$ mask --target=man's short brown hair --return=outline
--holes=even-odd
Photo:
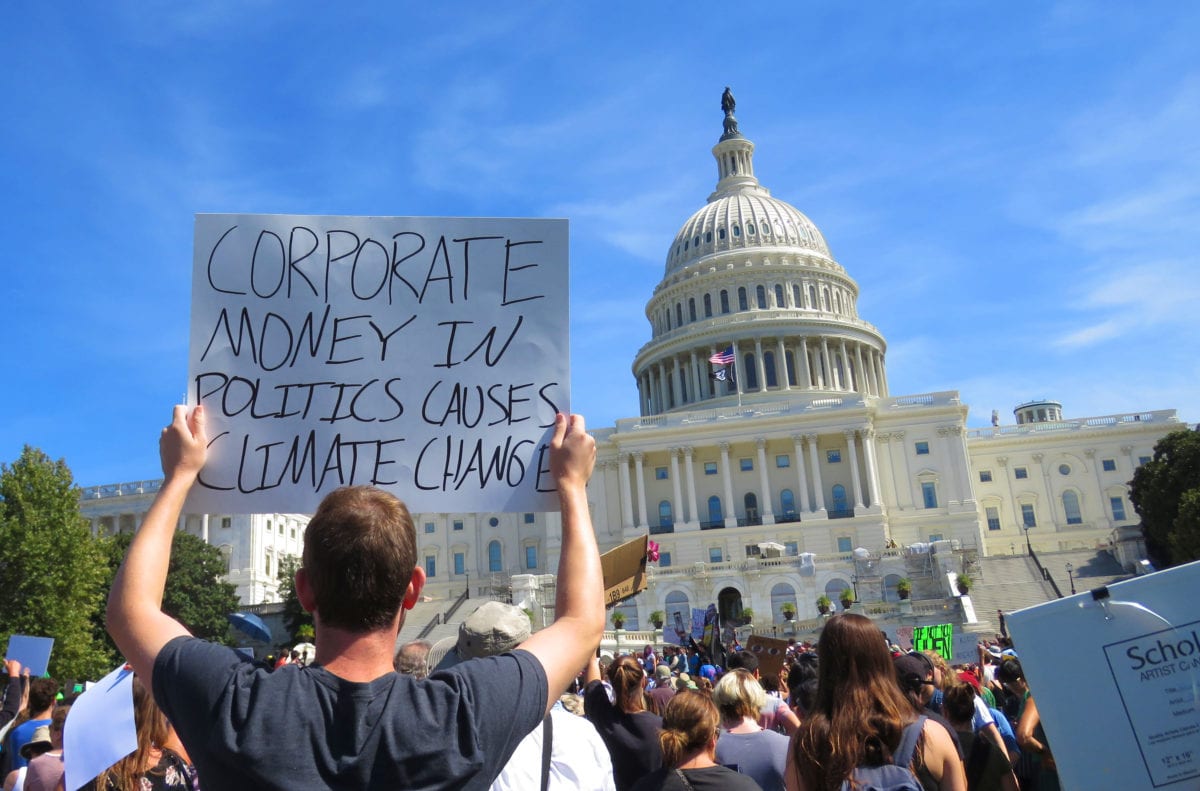
[[[416,563],[415,529],[407,507],[395,496],[374,487],[341,487],[325,497],[306,529],[304,538],[303,567],[313,594],[320,623],[357,632],[375,631],[390,625],[400,607]]]

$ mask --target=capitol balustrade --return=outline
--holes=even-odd
[[[1148,412],[1118,414],[1049,422],[1037,422],[1014,425],[974,428],[966,430],[968,439],[988,439],[1029,435],[1047,432],[1072,432],[1099,429],[1123,427],[1136,424],[1156,424],[1179,423],[1176,410],[1157,410]]]
[[[715,563],[702,561],[687,565],[666,567],[647,565],[647,576],[651,579],[661,579],[742,573],[755,571],[762,572],[806,569],[843,569],[856,561],[879,561],[886,558],[909,558],[909,553],[901,549],[887,549],[864,558],[856,558],[853,552],[816,554],[805,557],[798,555],[773,558],[748,558],[743,560]],[[712,524],[724,525],[720,522]]]
[[[162,478],[153,480],[138,481],[105,485],[84,487],[81,488],[81,499],[103,499],[115,497],[132,496],[158,492],[162,485]]]
[[[794,414],[798,415],[834,409],[862,409],[865,405],[865,399],[857,394],[848,392],[845,396],[830,396],[825,394],[806,396],[794,389],[788,400],[733,407],[680,411],[631,418],[619,419],[616,423],[616,433],[718,423],[729,421],[746,420],[769,416]],[[885,409],[901,409],[914,407],[955,406],[962,404],[956,391],[943,391],[933,393],[878,399],[879,407]]]
[[[773,308],[739,311],[689,322],[660,333],[642,346],[635,355],[635,361],[651,348],[660,347],[675,340],[684,339],[688,341],[688,348],[707,332],[719,332],[728,334],[730,330],[741,325],[754,324],[754,336],[771,335],[764,328],[763,321],[776,324],[799,320],[804,322],[823,321],[836,325],[838,332],[848,327],[860,329],[872,335],[879,335],[879,330],[874,325],[861,319],[836,312],[806,308]]]

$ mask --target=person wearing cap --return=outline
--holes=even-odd
[[[537,789],[576,789],[580,791],[615,791],[611,761],[606,747],[593,725],[584,718],[570,713],[556,700],[540,727],[536,727],[524,737],[491,786],[491,791],[533,791]],[[505,654],[530,638],[531,622],[523,610],[513,605],[499,602],[487,602],[480,606],[460,624],[458,637],[441,639],[430,651],[431,675],[442,673],[467,660]],[[544,749],[549,744],[549,762],[544,762]]]
[[[405,505],[392,494],[367,486],[341,488],[325,496],[305,531],[302,567],[295,572],[295,588],[301,605],[313,615],[316,632],[314,662],[306,667],[289,665],[271,674],[229,648],[194,638],[183,625],[160,609],[172,541],[185,500],[206,462],[209,442],[204,409],[179,406],[159,442],[165,478],[113,581],[107,608],[108,632],[173,723],[207,788],[244,789],[487,788],[525,735],[538,725],[598,645],[604,626],[602,573],[585,488],[595,462],[595,443],[580,416],[556,415],[549,447],[549,475],[557,490],[563,518],[555,621],[506,654],[468,661],[423,680],[395,673],[392,665],[395,642],[407,612],[417,603],[425,581],[424,568],[417,564],[415,527]]]
[[[655,686],[647,694],[654,703],[659,714],[665,710],[666,706],[676,691],[672,683],[672,677],[670,667],[664,663],[659,663],[654,670]]]

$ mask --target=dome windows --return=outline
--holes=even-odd
[[[785,301],[784,290],[781,284],[776,284],[774,287],[776,307],[780,308],[785,307]]]
[[[767,308],[765,288],[761,285],[756,287],[756,301],[758,309],[763,310]]]
[[[765,237],[771,235],[771,224],[768,222],[763,222],[761,228],[762,226],[762,232]]]
[[[703,297],[703,303],[704,317],[707,318],[712,316],[712,302],[711,295],[706,293]]]
[[[705,243],[708,244],[708,243],[712,243],[712,233],[713,232],[709,231],[705,233]]]
[[[747,223],[747,234],[750,236],[754,236],[756,232],[755,224],[751,222],[752,223]]]
[[[741,229],[739,225],[735,224],[732,228],[732,235],[736,238],[741,237]]]
[[[739,287],[738,292],[738,297],[739,311],[745,311],[749,310],[748,301],[748,295],[745,287]]]
[[[721,313],[726,314],[730,313],[730,308],[729,295],[727,290],[721,290],[719,296]]]
[[[725,228],[721,227],[722,228],[718,228],[718,240],[726,240],[726,232]]]

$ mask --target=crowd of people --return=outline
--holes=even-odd
[[[579,416],[556,416],[549,469],[558,489],[563,521],[555,622],[535,633],[525,612],[510,604],[486,602],[464,620],[455,639],[395,645],[398,634],[423,585],[411,516],[395,496],[369,487],[342,488],[325,497],[309,525],[295,588],[302,605],[313,614],[317,634],[311,655],[268,664],[193,637],[161,608],[171,538],[185,499],[205,461],[208,441],[203,411],[179,409],[161,437],[164,482],[114,581],[107,609],[107,628],[133,669],[137,749],[85,786],[98,791],[173,789],[587,789],[602,791],[823,791],[840,788],[1055,791],[1055,764],[1012,644],[981,645],[977,662],[951,667],[938,653],[902,651],[865,616],[845,612],[829,618],[815,644],[791,641],[781,666],[764,673],[758,653],[735,646],[652,646],[614,657],[599,651],[605,616],[600,565],[585,492],[596,449]],[[63,737],[69,708],[51,679],[33,679],[10,661],[0,726],[5,791],[63,788]]]

